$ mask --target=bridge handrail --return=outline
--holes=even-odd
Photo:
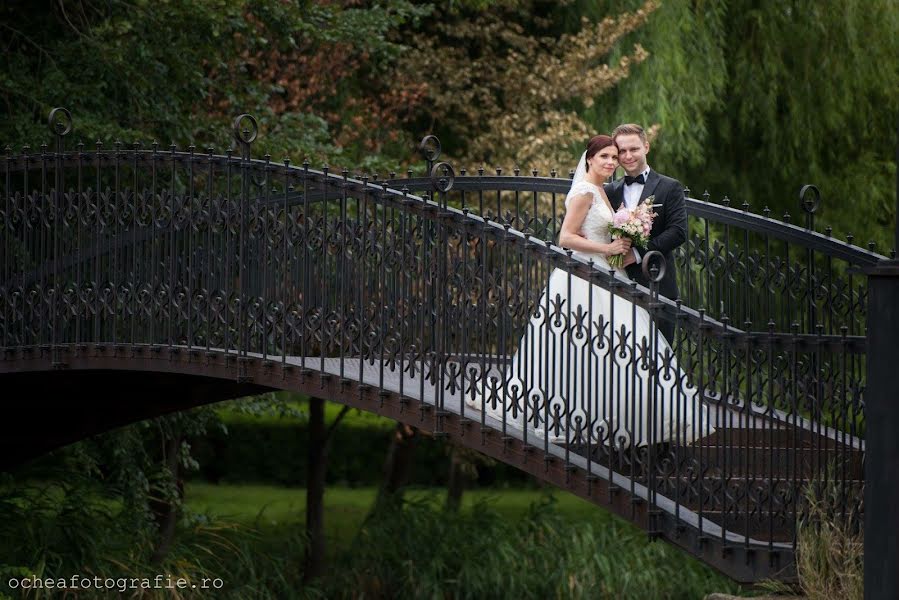
[[[768,235],[775,239],[800,245],[861,266],[872,266],[883,260],[889,260],[886,256],[806,228],[744,210],[721,205],[687,196],[686,201],[687,212],[692,216],[709,219],[725,225],[736,225],[755,233]],[[565,195],[570,190],[571,180],[564,178],[518,176],[477,176],[457,175],[453,182],[453,189],[467,192],[490,191],[544,192]],[[390,179],[386,183],[398,187],[406,186],[411,190],[431,188],[430,178],[407,178],[403,179]]]
[[[812,249],[861,267],[873,266],[889,257],[810,229],[740,209],[708,202],[687,196],[686,201],[687,214],[726,225],[733,225],[789,243]],[[284,168],[295,170],[303,168],[259,159],[246,160],[234,155],[220,155],[178,151],[171,152],[156,150],[114,150],[94,152],[70,151],[61,153],[59,160],[62,166],[93,166],[100,159],[99,165],[104,166],[129,158],[149,159],[161,165],[167,162],[192,163],[208,166],[242,165],[257,173],[282,173]],[[572,182],[567,178],[512,175],[461,175],[454,178],[453,189],[469,192],[485,191],[542,192],[566,195]],[[35,167],[43,161],[56,160],[57,153],[46,152],[39,154],[7,155],[5,167],[7,173]],[[372,178],[369,183],[398,189],[407,188],[411,191],[432,189],[432,179],[424,177],[390,178],[379,182]],[[288,196],[290,205],[303,200],[301,194],[293,193]],[[343,177],[335,173],[328,174],[343,182]],[[348,178],[358,185],[364,180]]]
[[[800,350],[828,349],[861,354],[865,352],[864,336],[812,334],[801,334],[797,332],[747,331],[734,327],[725,319],[717,320],[708,316],[703,309],[697,310],[662,296],[653,296],[651,289],[622,276],[613,269],[607,272],[547,240],[541,240],[514,229],[509,225],[474,214],[470,210],[444,206],[428,197],[409,193],[409,183],[428,181],[423,179],[391,180],[377,182],[349,177],[347,170],[339,174],[309,168],[307,164],[302,166],[274,163],[269,160],[240,158],[242,157],[177,152],[163,153],[145,150],[129,150],[112,153],[67,152],[58,158],[62,163],[79,165],[86,161],[96,161],[99,155],[100,165],[117,163],[127,157],[132,165],[142,161],[157,163],[165,159],[213,165],[230,165],[253,171],[317,181],[335,189],[377,194],[401,207],[411,207],[415,211],[435,214],[442,219],[451,219],[460,225],[475,228],[543,255],[556,267],[589,280],[603,288],[627,298],[654,314],[666,314],[666,319],[684,324],[720,339],[728,339],[733,346],[767,347]],[[274,205],[301,201],[300,195],[287,193],[269,201]],[[7,158],[7,168],[12,165],[24,168],[34,155]],[[562,180],[547,180],[557,191]],[[798,230],[808,236],[821,234]],[[833,244],[849,246],[835,240],[828,240]],[[858,249],[865,256],[874,254]]]

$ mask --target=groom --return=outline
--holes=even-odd
[[[687,240],[687,220],[684,189],[679,182],[650,168],[647,163],[647,157],[650,147],[643,128],[635,124],[621,124],[613,131],[612,136],[618,148],[619,163],[626,172],[625,177],[604,186],[606,192],[613,209],[617,211],[623,202],[628,209],[632,209],[654,194],[655,217],[648,244],[644,247],[633,247],[623,263],[630,278],[648,288],[650,284],[642,271],[641,259],[651,250],[662,252],[666,262],[666,270],[663,278],[659,283],[659,294],[673,300],[679,299],[679,292],[676,280],[673,250]],[[669,343],[673,344],[674,323],[661,318],[656,324]]]

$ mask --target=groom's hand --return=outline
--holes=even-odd
[[[624,257],[622,265],[624,269],[631,265],[636,263],[636,257],[633,249],[631,249]]]

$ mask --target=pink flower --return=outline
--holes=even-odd
[[[624,225],[629,221],[630,215],[626,209],[622,208],[614,214],[613,222],[615,226],[619,227]]]

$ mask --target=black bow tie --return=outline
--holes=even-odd
[[[645,184],[645,179],[642,173],[635,177],[632,177],[628,175],[625,175],[625,185],[629,185],[634,183]]]

